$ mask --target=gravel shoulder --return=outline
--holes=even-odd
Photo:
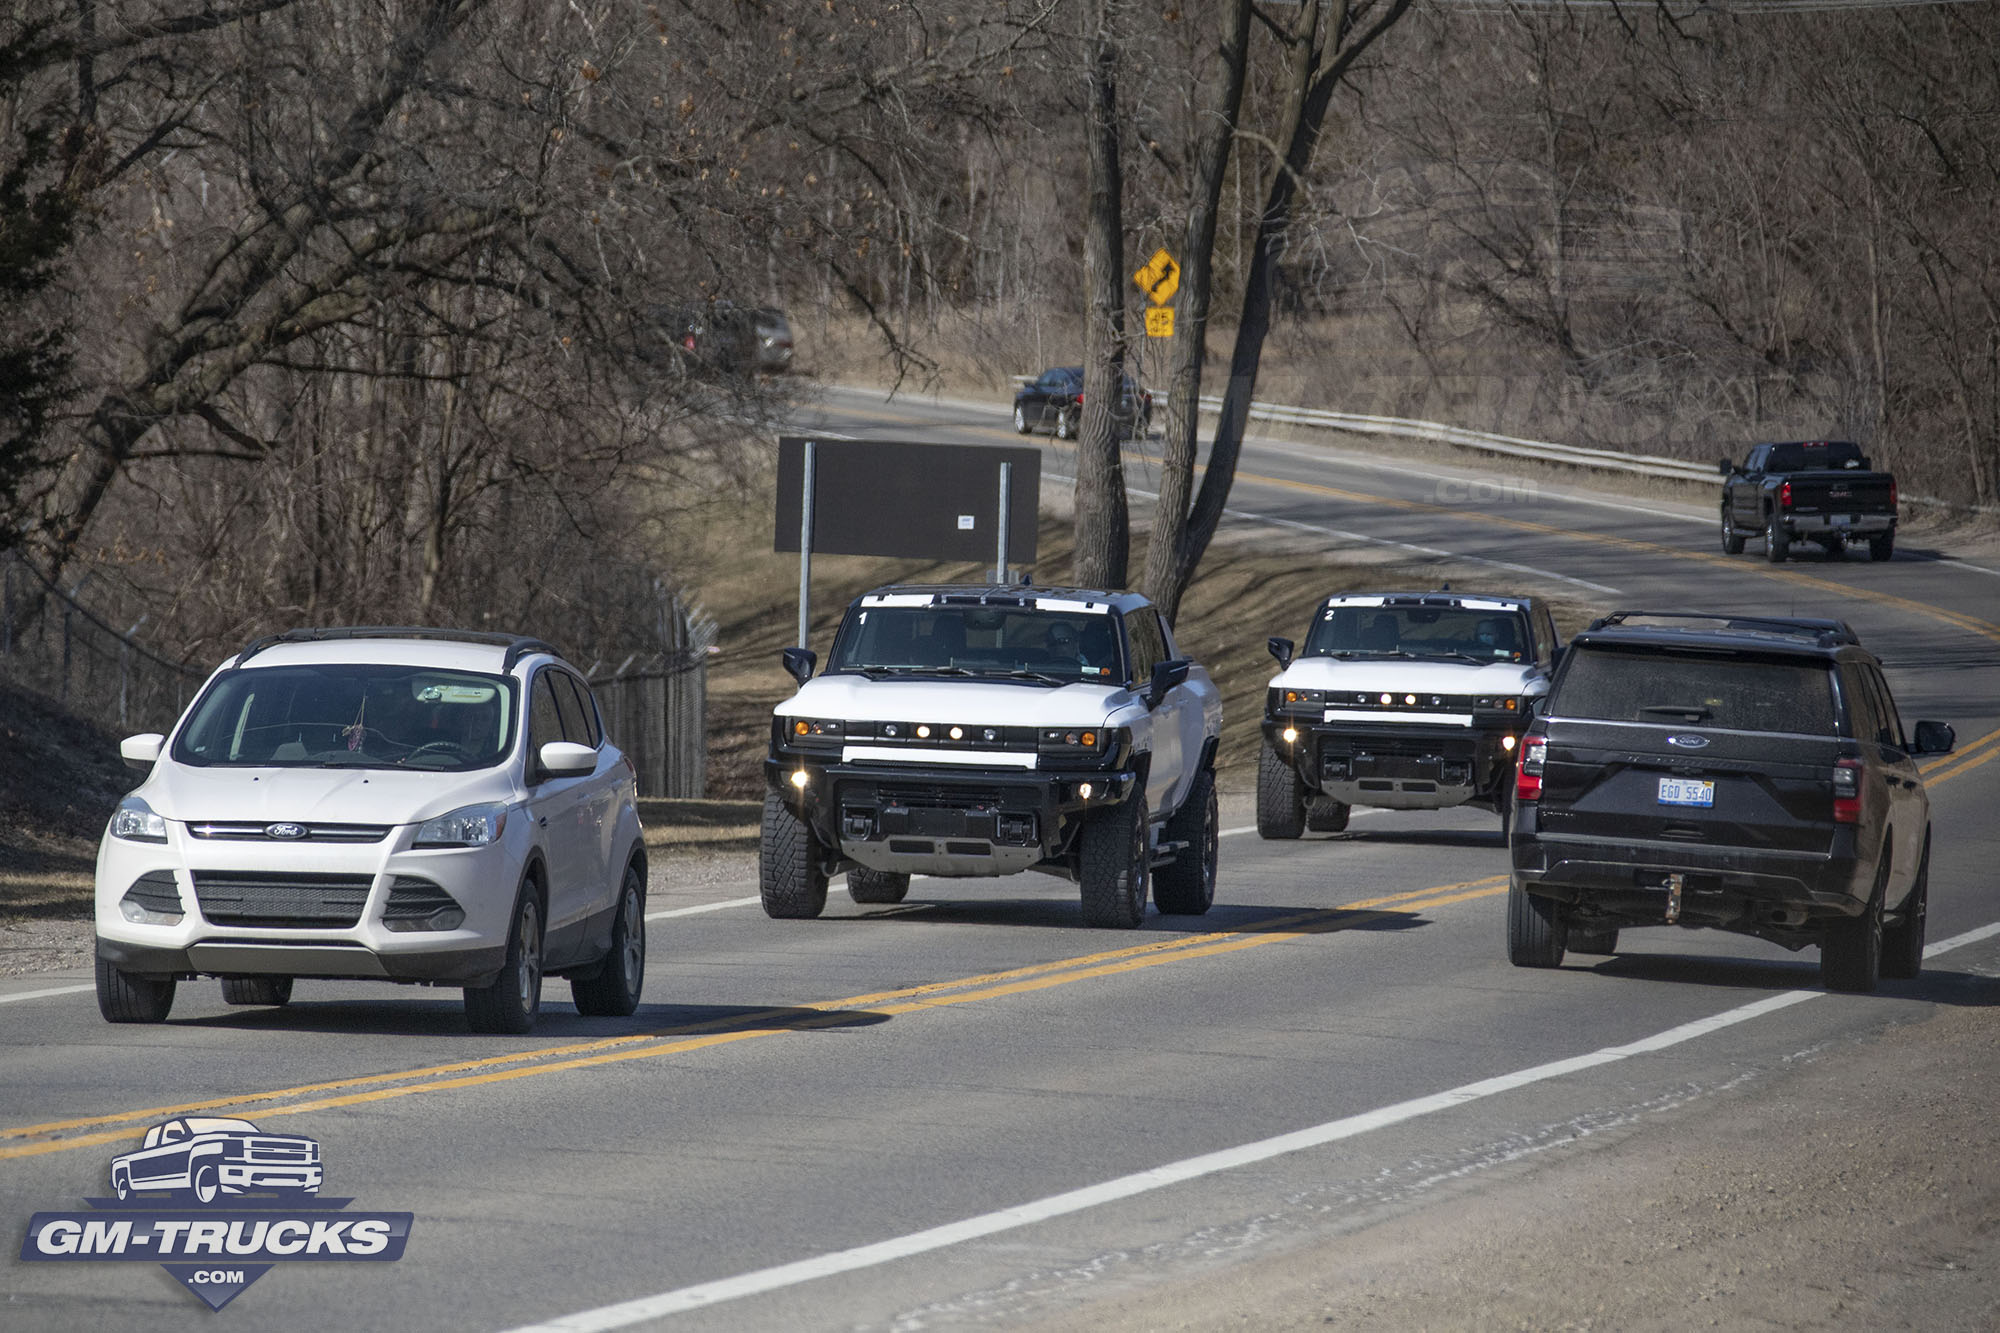
[[[1543,1154],[1532,1169],[1503,1169],[1462,1191],[1380,1224],[1189,1279],[1095,1302],[1037,1326],[1049,1333],[1253,1329],[1679,1330],[1694,1327],[1778,1330],[1989,1330],[2000,1326],[2000,1122],[1991,1105],[2000,1081],[2000,1010],[1952,1006],[1732,1092],[1671,1112],[1620,1138],[1582,1140],[1563,1156]]]

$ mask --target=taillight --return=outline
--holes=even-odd
[[[1547,743],[1544,738],[1529,737],[1521,745],[1515,796],[1516,801],[1538,801],[1542,788],[1542,779]]]
[[[1863,801],[1863,766],[1860,760],[1844,759],[1837,762],[1832,775],[1833,805],[1833,817],[1836,823],[1859,823]]]
[[[1892,515],[1898,511],[1898,490],[1896,481],[1892,478],[1889,485],[1890,508]]]
[[[1781,507],[1788,509],[1793,507],[1792,482],[1786,481],[1781,484],[1779,498]]]

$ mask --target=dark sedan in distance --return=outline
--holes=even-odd
[[[1058,440],[1075,439],[1082,421],[1084,374],[1083,367],[1052,368],[1020,385],[1014,399],[1014,429],[1026,435],[1042,428],[1050,429]],[[1122,400],[1118,417],[1122,435],[1137,437],[1148,433],[1153,397],[1127,374],[1124,378]]]

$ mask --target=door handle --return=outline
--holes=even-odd
[[[548,818],[545,814],[539,817],[538,822],[539,826],[544,827],[548,826]]]

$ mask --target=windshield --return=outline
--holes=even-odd
[[[1520,612],[1420,606],[1332,606],[1323,608],[1307,635],[1302,656],[1394,656],[1468,658],[1478,661],[1522,661],[1531,642],[1525,616]]]
[[[514,681],[505,677],[423,668],[354,664],[237,669],[220,676],[198,702],[176,740],[172,758],[193,766],[292,767],[402,767],[431,770],[467,771],[492,766],[509,750],[516,714]]]
[[[1124,681],[1116,631],[1109,612],[1047,611],[1028,606],[867,607],[850,613],[833,648],[828,670],[872,674],[922,673],[1041,677],[1060,684],[1079,682],[1111,683]]]

